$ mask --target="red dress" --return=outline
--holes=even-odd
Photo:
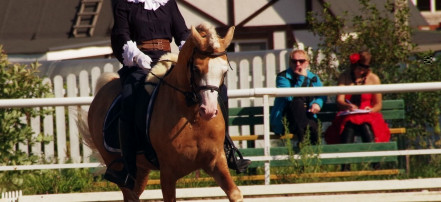
[[[390,131],[387,124],[384,120],[382,114],[378,112],[372,113],[367,113],[336,116],[331,125],[327,129],[325,133],[325,141],[329,144],[336,144],[340,143],[340,136],[344,129],[345,124],[349,121],[356,125],[360,125],[363,123],[369,123],[372,129],[375,136],[375,142],[388,142],[390,139]],[[364,109],[368,107],[372,108],[371,102],[372,100],[373,94],[361,94],[361,103],[358,109]],[[350,101],[351,95],[346,95],[345,98]]]

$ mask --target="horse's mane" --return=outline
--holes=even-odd
[[[168,53],[162,56],[161,56],[157,64],[153,67],[152,66],[151,72],[147,75],[146,79],[146,83],[152,83],[156,84],[159,82],[159,78],[162,78],[167,72],[171,67],[173,65],[177,63],[178,54],[174,53]],[[151,94],[155,87],[154,85],[148,84],[144,86],[146,90],[149,94]]]

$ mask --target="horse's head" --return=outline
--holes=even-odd
[[[196,27],[192,26],[190,39],[194,46],[192,55],[188,63],[190,74],[190,79],[192,91],[194,92],[199,99],[200,106],[199,113],[201,117],[207,120],[214,118],[218,112],[218,105],[217,98],[219,94],[219,87],[224,81],[224,77],[229,67],[229,65],[226,54],[226,49],[229,45],[233,37],[234,31],[234,27],[231,27],[224,38],[220,38],[213,27],[207,24],[202,24]]]

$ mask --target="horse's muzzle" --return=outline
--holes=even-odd
[[[199,113],[202,118],[206,120],[209,120],[216,117],[218,113],[218,111],[217,107],[215,108],[211,107],[211,108],[205,106],[207,105],[201,105],[199,109]]]

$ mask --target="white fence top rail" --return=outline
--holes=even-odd
[[[260,88],[244,89],[228,90],[228,94],[229,98],[260,97],[267,95],[276,97],[297,96],[331,95],[344,94],[376,93],[392,93],[413,92],[434,91],[441,90],[441,82],[425,82],[423,83],[411,83],[389,84],[373,85],[351,86],[337,86],[315,87],[291,88]],[[78,105],[89,105],[92,101],[94,97],[71,97],[67,98],[46,98],[24,99],[0,99],[0,108],[23,107],[61,106]]]
[[[425,82],[421,83],[409,83],[391,84],[371,85],[349,86],[336,86],[314,87],[290,88],[261,88],[247,89],[229,90],[228,93],[229,98],[250,97],[260,97],[266,95],[277,97],[296,96],[307,96],[326,95],[349,94],[374,93],[392,93],[432,91],[441,90],[441,82]]]

